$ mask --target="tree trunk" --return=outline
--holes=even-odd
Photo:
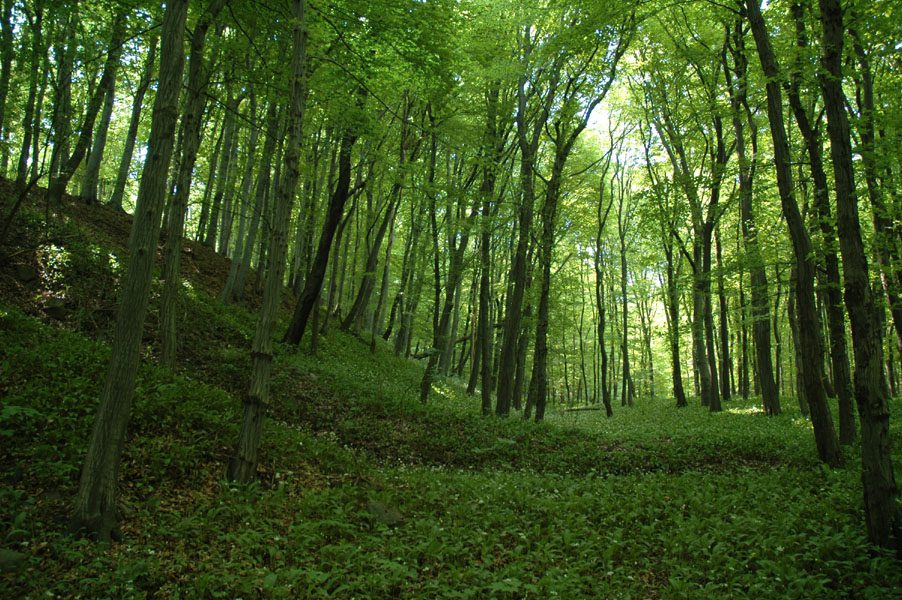
[[[279,117],[276,102],[270,102],[266,117],[267,127],[257,180],[255,186],[254,198],[252,202],[252,215],[247,237],[236,273],[229,298],[230,302],[238,303],[244,300],[247,276],[250,270],[253,252],[256,245],[256,241],[261,229],[261,222],[271,177],[273,157],[277,141],[279,125]]]
[[[239,193],[240,204],[239,211],[239,223],[234,248],[231,256],[230,267],[226,282],[220,295],[220,301],[225,304],[235,302],[242,298],[244,281],[240,282],[242,286],[240,292],[238,287],[239,283],[238,274],[244,264],[247,248],[252,249],[256,241],[256,232],[250,232],[250,225],[259,225],[259,208],[254,204],[251,192],[257,145],[259,137],[259,129],[255,94],[251,91],[249,112],[252,122],[250,135],[246,151],[247,155]],[[253,210],[255,215],[251,217],[252,223],[248,223],[248,210]]]
[[[401,132],[399,146],[399,173],[391,189],[385,214],[368,253],[362,281],[355,300],[341,325],[342,329],[349,330],[353,324],[359,331],[362,324],[362,318],[368,307],[375,285],[375,280],[379,254],[383,240],[387,231],[392,230],[386,253],[386,262],[390,256],[394,227],[394,222],[397,209],[400,204],[404,187],[404,175],[406,171],[406,164],[414,158],[410,154],[409,118],[411,106],[409,99],[405,98],[404,109],[401,119]]]
[[[821,460],[831,466],[839,465],[842,461],[838,442],[828,407],[823,386],[822,367],[823,348],[820,333],[821,329],[814,299],[814,267],[811,243],[795,198],[791,169],[791,159],[784,122],[779,68],[772,49],[758,0],[747,0],[748,17],[758,50],[759,59],[768,81],[766,86],[768,115],[774,146],[776,171],[783,212],[791,237],[798,272],[796,294],[797,299],[801,349],[807,360],[801,365],[807,400],[810,408],[818,453]]]
[[[75,171],[81,163],[87,152],[90,144],[96,118],[107,91],[114,85],[116,72],[118,68],[123,49],[122,43],[125,35],[125,13],[121,13],[113,23],[110,44],[100,81],[89,100],[74,151],[71,156],[66,157],[64,148],[60,148],[58,155],[55,147],[54,153],[58,156],[59,170],[51,175],[48,185],[47,197],[48,203],[55,204],[60,202],[68,184]],[[63,114],[60,119],[67,118]],[[67,83],[66,88],[71,84]]]
[[[451,236],[450,258],[446,280],[446,288],[445,298],[437,325],[434,329],[432,351],[429,357],[420,388],[420,401],[425,404],[431,390],[431,385],[440,363],[443,355],[447,353],[451,319],[457,301],[457,297],[463,272],[463,260],[469,241],[469,237],[473,220],[478,211],[478,205],[474,205],[470,211],[470,216],[465,217],[456,236]],[[462,193],[461,200],[466,195]],[[461,210],[462,215],[467,211]],[[477,194],[476,201],[480,199]]]
[[[802,375],[801,366],[805,359],[801,351],[800,342],[800,332],[798,322],[798,304],[794,293],[795,283],[794,283],[797,278],[797,271],[793,267],[791,276],[792,284],[790,285],[787,304],[787,309],[794,352],[795,362],[794,390],[801,414],[806,418],[810,416],[810,409],[808,405],[804,391],[804,382]]]
[[[668,298],[667,307],[669,314],[669,335],[672,369],[672,386],[677,408],[688,406],[683,385],[681,364],[683,359],[680,346],[680,329],[679,302],[677,280],[674,265],[674,253],[671,241],[665,253],[667,257],[667,294]]]
[[[895,549],[902,557],[902,512],[897,504],[898,491],[894,477],[890,447],[888,398],[883,372],[883,356],[881,322],[871,287],[867,260],[861,235],[855,186],[849,126],[842,88],[842,67],[844,16],[840,0],[819,0],[823,30],[823,70],[819,75],[827,116],[837,204],[838,235],[843,259],[844,293],[852,328],[853,349],[855,357],[854,392],[862,427],[861,454],[866,519],[869,540],[874,544]]]
[[[75,38],[75,29],[77,17],[77,6],[72,6],[68,11],[58,17],[61,23],[62,31],[57,33],[58,38],[52,42],[54,59],[53,63],[56,67],[53,109],[51,120],[53,149],[51,155],[49,178],[54,181],[57,177],[62,165],[68,156],[69,138],[71,132],[72,104],[71,92],[74,55],[76,43],[67,43]]]
[[[850,27],[859,70],[857,81],[859,91],[856,97],[860,112],[858,127],[861,144],[861,155],[871,209],[875,238],[875,251],[880,268],[881,280],[895,332],[897,349],[902,351],[902,279],[902,263],[899,258],[902,251],[902,229],[897,211],[884,201],[884,189],[896,189],[887,182],[879,182],[879,158],[876,152],[876,139],[874,121],[874,95],[870,61],[856,28]]]
[[[235,451],[229,462],[226,476],[231,481],[246,483],[255,480],[258,462],[258,454],[263,422],[269,401],[270,376],[273,358],[272,335],[281,301],[287,244],[287,229],[299,177],[299,157],[301,148],[306,91],[306,45],[307,37],[304,0],[293,0],[293,47],[288,95],[289,108],[288,125],[288,139],[284,156],[285,170],[275,197],[269,249],[270,258],[265,276],[264,295],[253,342],[252,357],[253,363],[248,392],[245,396],[241,429]]]
[[[15,0],[3,0],[0,10],[0,142],[3,146],[3,171],[5,175],[8,153],[7,132],[6,107],[10,81],[13,56],[13,38],[12,13]],[[37,60],[39,55],[35,54],[32,59]]]
[[[541,133],[548,118],[551,102],[556,94],[557,77],[556,68],[552,67],[552,77],[540,114],[536,116],[531,131],[528,113],[530,94],[535,93],[527,84],[527,76],[522,74],[518,83],[516,124],[517,140],[520,151],[520,181],[521,189],[518,216],[518,236],[510,276],[511,287],[504,312],[503,335],[496,387],[496,416],[509,416],[513,394],[513,380],[515,376],[517,351],[520,335],[527,266],[526,257],[532,225],[535,194],[535,181],[534,170],[537,150]],[[531,53],[528,29],[525,35],[527,45],[525,49],[527,59]]]
[[[167,4],[163,22],[160,79],[154,106],[148,154],[141,181],[129,245],[128,267],[123,280],[110,361],[74,504],[72,527],[105,542],[113,536],[118,524],[117,501],[118,474],[133,397],[144,323],[166,189],[168,167],[172,153],[184,62],[183,40],[188,0],[172,0]]]
[[[41,55],[45,55],[42,30],[43,26],[43,0],[38,0],[33,3],[33,14],[29,12],[29,7],[24,8],[31,31],[31,65],[29,75],[29,90],[22,123],[23,129],[23,134],[16,175],[16,190],[24,189],[28,175],[28,164],[32,141],[32,137],[37,138],[38,134],[36,115],[39,111],[37,105],[38,90],[43,86],[38,75],[43,70],[46,79],[46,66],[42,69]],[[47,64],[46,56],[42,63]],[[36,154],[32,159],[37,162]],[[24,55],[24,40],[23,42],[23,57]]]
[[[715,230],[715,248],[717,267],[717,289],[719,308],[720,365],[720,376],[721,396],[724,401],[729,401],[731,397],[731,384],[732,362],[730,351],[730,339],[728,323],[729,319],[728,305],[724,289],[724,282],[722,258],[722,249],[720,237],[720,230],[719,225]]]
[[[230,167],[234,152],[234,147],[236,143],[236,116],[241,97],[233,97],[229,91],[229,98],[226,104],[223,131],[223,139],[219,159],[215,190],[210,208],[209,219],[206,223],[206,227],[202,241],[205,246],[214,247],[217,241],[217,236],[220,225],[222,205],[229,179]]]
[[[179,294],[181,287],[180,266],[185,217],[192,176],[201,140],[203,111],[206,100],[206,88],[209,75],[205,72],[203,55],[207,31],[219,12],[225,4],[225,0],[215,0],[201,17],[194,29],[192,36],[188,67],[187,95],[182,122],[181,158],[176,179],[175,190],[170,199],[166,238],[164,246],[163,283],[160,313],[161,365],[173,369],[176,360],[178,331],[176,321]]]
[[[826,302],[833,386],[839,402],[839,439],[842,444],[851,444],[855,437],[855,423],[852,405],[852,386],[846,339],[845,319],[836,246],[836,235],[829,201],[827,179],[823,166],[821,134],[812,123],[800,96],[800,67],[793,70],[791,83],[787,87],[787,95],[799,130],[805,143],[810,163],[811,176],[814,187],[813,199],[824,244],[823,250],[826,280],[823,291]],[[801,54],[807,52],[808,42],[804,27],[803,11],[801,5],[794,1],[791,7],[796,29],[796,42]]]
[[[753,208],[753,181],[757,166],[757,149],[758,129],[747,99],[747,74],[748,60],[745,47],[741,21],[737,21],[732,36],[733,43],[732,52],[737,82],[728,81],[731,98],[732,118],[736,140],[736,148],[739,165],[739,195],[741,230],[751,282],[751,308],[752,332],[755,349],[755,368],[765,414],[773,416],[780,414],[781,408],[778,390],[775,380],[771,351],[771,331],[767,276],[758,241],[758,230]],[[751,156],[747,155],[745,127],[748,123]],[[744,373],[744,397],[748,394],[747,369]],[[725,71],[730,78],[730,70],[725,66]]]
[[[324,278],[335,233],[342,219],[345,203],[350,195],[351,163],[352,150],[357,138],[357,133],[349,127],[344,133],[341,139],[338,160],[338,174],[336,187],[331,197],[315,257],[303,290],[297,302],[290,325],[283,338],[283,342],[298,345],[303,337],[310,315],[320,295]],[[365,91],[358,91],[358,103],[365,101]]]
[[[118,210],[122,210],[124,191],[130,174],[132,159],[137,138],[144,97],[152,79],[156,55],[157,41],[157,36],[153,35],[149,43],[149,48],[141,76],[135,91],[130,118],[123,151],[113,191],[108,203],[109,206]]]
[[[618,235],[619,243],[621,323],[622,330],[621,341],[622,373],[621,406],[634,406],[635,389],[630,367],[629,336],[629,325],[628,321],[629,305],[627,291],[626,229],[630,218],[628,214],[624,214],[624,208],[629,212],[629,208],[624,206],[624,202],[628,202],[630,180],[622,173],[614,178],[618,183],[617,187],[618,211]]]
[[[98,191],[100,170],[104,153],[115,97],[116,68],[112,76],[111,81],[106,90],[99,122],[85,166],[85,171],[83,175],[79,194],[88,204],[94,204],[98,202]]]

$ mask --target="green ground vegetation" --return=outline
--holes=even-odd
[[[0,574],[0,596],[12,598],[246,598],[319,597],[580,598],[888,598],[900,595],[902,576],[898,561],[868,545],[862,523],[860,467],[851,455],[844,468],[829,469],[817,463],[810,423],[790,408],[780,417],[765,417],[754,401],[732,400],[723,413],[713,414],[699,406],[676,410],[670,397],[639,403],[607,420],[601,411],[567,412],[555,405],[544,423],[481,418],[478,403],[454,380],[437,381],[430,405],[417,401],[422,364],[337,331],[320,340],[317,355],[279,347],[259,482],[247,488],[224,483],[225,462],[236,439],[254,315],[242,307],[222,307],[200,282],[188,283],[184,296],[184,359],[174,373],[146,361],[139,374],[135,406],[120,475],[124,540],[107,548],[67,534],[67,521],[109,353],[100,289],[116,282],[119,250],[71,221],[42,234],[40,218],[26,217],[17,233],[30,240],[39,263],[40,293],[25,299],[4,294],[0,320],[0,543],[25,561]],[[50,294],[66,298],[67,314],[51,320],[40,308]],[[146,353],[152,358],[157,347],[151,314]],[[902,432],[896,419],[892,432],[898,465]]]

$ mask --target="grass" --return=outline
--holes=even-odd
[[[97,289],[97,272],[115,282],[115,260],[78,237],[77,227],[67,235],[32,301],[0,296],[0,546],[26,555],[23,568],[0,574],[0,598],[281,598],[285,597],[428,598],[886,598],[902,596],[901,564],[866,544],[857,454],[850,451],[846,467],[831,470],[817,464],[810,424],[791,410],[779,418],[764,418],[752,402],[735,401],[716,416],[697,406],[677,411],[668,398],[642,402],[606,420],[601,412],[566,413],[553,406],[546,423],[480,417],[477,398],[467,397],[453,381],[438,382],[426,407],[416,400],[422,365],[335,331],[321,341],[316,357],[279,346],[258,485],[234,488],[221,480],[236,435],[255,315],[240,307],[221,308],[207,286],[192,283],[185,291],[181,363],[175,373],[143,361],[120,479],[125,542],[104,548],[67,535],[67,518],[109,353],[104,305],[93,306],[81,297]],[[71,318],[47,322],[34,298],[70,293]],[[152,306],[146,358],[156,352]],[[891,431],[899,465],[900,428],[896,420]]]

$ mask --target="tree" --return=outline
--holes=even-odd
[[[119,467],[134,393],[135,378],[139,361],[142,334],[166,188],[167,173],[173,149],[184,60],[183,40],[188,4],[187,0],[172,0],[166,5],[161,36],[161,63],[159,83],[154,105],[148,153],[141,180],[129,244],[129,257],[120,295],[110,360],[75,500],[72,523],[74,529],[104,542],[118,535],[118,509],[116,505]]]
[[[813,283],[815,268],[813,260],[811,242],[796,201],[792,177],[790,152],[783,117],[783,108],[779,67],[770,42],[758,0],[747,0],[747,15],[756,43],[760,62],[766,78],[767,109],[774,148],[774,158],[782,208],[792,240],[796,270],[796,296],[800,333],[799,340],[803,355],[808,357],[807,363],[797,366],[802,373],[807,403],[810,408],[819,458],[828,465],[835,466],[842,462],[841,452],[826,401],[822,373],[823,344],[821,338],[820,320],[815,304]]]
[[[780,414],[781,409],[777,386],[774,379],[771,348],[770,312],[768,298],[767,276],[758,242],[758,232],[753,205],[753,183],[757,165],[758,143],[758,127],[748,100],[748,61],[745,48],[745,34],[742,21],[738,19],[730,30],[728,25],[728,42],[722,55],[731,103],[731,114],[739,166],[739,198],[741,230],[751,281],[751,310],[756,370],[765,413],[772,416]],[[727,48],[734,64],[731,69],[727,63]],[[751,155],[746,154],[750,148]]]
[[[293,0],[291,17],[292,43],[292,56],[288,92],[288,137],[284,159],[284,172],[279,182],[277,194],[274,200],[273,222],[269,240],[269,260],[265,278],[263,303],[259,315],[251,353],[253,363],[248,391],[244,398],[242,423],[235,451],[229,462],[226,475],[231,482],[248,483],[256,478],[259,448],[263,422],[269,402],[271,373],[273,358],[273,332],[282,295],[283,279],[287,249],[287,226],[299,178],[299,159],[302,140],[307,81],[307,42],[306,9],[304,0]]]
[[[871,289],[867,258],[861,238],[849,127],[842,84],[842,59],[844,40],[844,12],[839,0],[819,0],[823,33],[822,71],[820,77],[828,123],[837,207],[838,234],[843,261],[844,293],[852,328],[853,349],[855,357],[854,388],[862,430],[861,451],[862,469],[868,537],[875,544],[886,547],[894,547],[902,557],[902,510],[897,504],[898,490],[895,481],[890,451],[888,398],[883,372],[883,351],[881,322]]]
[[[170,199],[167,224],[167,233],[164,249],[163,280],[160,315],[161,347],[161,364],[171,368],[175,365],[177,347],[177,328],[176,319],[178,299],[181,286],[180,267],[185,214],[194,168],[201,139],[203,109],[206,101],[206,90],[209,74],[204,67],[204,48],[207,31],[220,11],[226,5],[226,0],[213,0],[199,19],[192,33],[187,85],[188,92],[181,124],[181,157],[175,183],[175,189]]]
[[[125,13],[120,13],[112,25],[111,39],[101,78],[88,103],[75,147],[71,155],[66,154],[67,145],[63,138],[67,133],[67,128],[62,127],[62,120],[68,118],[68,107],[57,107],[59,133],[59,137],[54,148],[54,153],[57,170],[52,171],[48,188],[48,202],[59,204],[70,180],[86,155],[90,143],[95,121],[105,97],[112,95],[122,50],[126,22]],[[66,62],[61,68],[60,77],[65,80],[63,88],[67,90],[71,86],[69,70],[72,66]],[[62,93],[61,103],[68,104],[68,90]],[[65,54],[69,55],[68,49]]]

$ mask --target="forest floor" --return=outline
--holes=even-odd
[[[786,399],[784,416],[766,418],[753,400],[732,400],[720,415],[694,405],[678,411],[670,398],[646,399],[606,420],[602,411],[567,412],[553,405],[546,423],[480,417],[478,403],[453,379],[437,382],[427,407],[416,400],[423,365],[334,330],[320,340],[317,355],[277,346],[271,411],[265,426],[259,484],[231,487],[222,477],[237,434],[256,313],[245,306],[222,306],[217,299],[229,262],[201,245],[186,244],[180,364],[174,372],[154,366],[159,285],[155,285],[145,336],[145,350],[121,473],[122,541],[106,548],[67,534],[67,520],[109,355],[109,339],[130,217],[68,198],[62,207],[43,207],[39,191],[20,214],[8,246],[0,249],[0,598],[286,598],[435,598],[902,598],[902,564],[866,544],[857,448],[848,448],[846,466],[832,470],[817,464],[810,425]],[[892,424],[895,466],[902,464],[902,429],[898,418]],[[0,199],[8,197],[9,185],[0,181]]]

